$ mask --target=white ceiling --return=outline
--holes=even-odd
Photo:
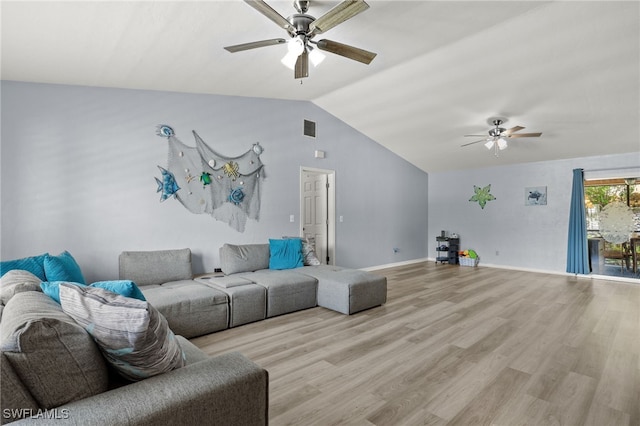
[[[218,1],[43,1],[1,1],[2,24],[2,80],[8,80],[304,100],[309,100],[427,172],[431,172],[616,153],[632,153],[640,160],[640,3],[636,1],[368,1],[371,8],[316,38],[328,38],[378,53],[369,66],[332,54],[301,83],[279,62],[287,48],[281,45],[230,54],[222,46],[286,36],[286,32],[240,0]],[[459,145],[475,140],[462,135],[488,132],[487,118],[497,115],[509,117],[505,127],[526,126],[522,132],[544,132],[540,139],[511,139],[509,148],[497,158],[480,143],[463,148]],[[309,14],[318,17],[340,2],[324,0],[311,1]],[[266,1],[285,17],[294,12],[292,1]]]

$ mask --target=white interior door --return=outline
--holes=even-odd
[[[304,205],[302,225],[303,227],[303,236],[313,242],[314,241],[316,254],[322,264],[326,264],[327,252],[327,198],[326,194],[327,190],[327,177],[325,174],[308,172],[303,173],[302,189],[303,205]]]
[[[334,264],[333,253],[333,249],[334,229],[332,217],[333,204],[331,194],[333,194],[333,189],[331,185],[333,174],[329,171],[324,171],[308,169],[301,169],[301,234],[306,238],[314,242],[316,254],[322,264]]]

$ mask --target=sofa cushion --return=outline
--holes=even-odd
[[[47,409],[69,402],[85,398],[106,391],[108,386],[107,366],[97,346],[89,334],[71,318],[63,312],[60,306],[42,292],[30,291],[16,294],[5,307],[0,325],[0,348],[11,366],[39,407]],[[11,391],[3,385],[2,392]]]
[[[44,267],[44,260],[49,253],[44,253],[44,254],[36,256],[27,257],[19,259],[0,262],[0,276],[2,276],[11,270],[25,270],[30,272],[42,280],[46,280],[46,277]]]
[[[386,303],[387,293],[387,278],[372,272],[347,269],[326,265],[296,269],[296,273],[312,276],[318,279],[318,305],[330,309],[349,315],[376,306]]]
[[[129,280],[115,280],[113,281],[103,281],[92,283],[89,287],[101,288],[121,295],[125,297],[129,297],[144,301],[146,300],[144,296],[136,284]],[[57,281],[51,282],[43,282],[39,285],[42,291],[58,303],[60,303],[59,290],[60,284],[65,283],[85,287],[85,285],[75,282]]]
[[[101,288],[82,287],[62,282],[60,286],[60,299],[63,311],[72,317],[92,335],[108,362],[124,377],[130,380],[140,380],[184,366],[184,354],[173,333],[169,328],[165,318],[152,306],[144,301],[125,297]]]
[[[0,278],[0,304],[6,305],[11,298],[17,293],[28,291],[41,291],[40,286],[41,279],[26,270],[11,270]]]
[[[171,328],[175,333],[189,338],[228,328],[228,296],[222,291],[191,280],[181,280],[154,286],[145,286],[141,288],[148,302],[156,308],[167,320]]]
[[[317,280],[312,277],[297,273],[291,270],[262,270],[251,273],[243,273],[242,277],[250,280],[266,289],[267,293],[267,309],[266,316],[270,317],[313,307],[317,306]]]
[[[195,279],[197,281],[204,284],[213,284],[220,287],[225,288],[230,288],[252,284],[252,281],[248,280],[248,279],[236,276],[201,276]]]
[[[85,279],[78,264],[73,257],[67,250],[57,256],[53,256],[49,255],[44,258],[44,268],[47,281],[67,281],[85,284]]]
[[[281,270],[288,269],[292,269],[304,266],[302,250],[302,242],[300,238],[290,238],[286,239],[269,239],[270,256],[269,265],[269,269]]]
[[[269,264],[270,250],[268,244],[252,244],[238,245],[224,244],[219,251],[222,272],[228,275],[241,272],[251,272],[263,269],[269,269]]]
[[[121,253],[119,257],[119,278],[122,280],[130,280],[141,286],[165,283],[171,281],[184,280],[188,280],[192,279],[192,273],[191,252],[189,248],[183,249],[150,251],[126,251]]]

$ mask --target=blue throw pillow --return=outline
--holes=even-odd
[[[116,280],[112,281],[105,281],[95,282],[90,285],[90,287],[97,287],[119,294],[123,296],[137,299],[141,301],[146,301],[146,299],[141,291],[138,287],[133,281],[127,280]]]
[[[302,250],[302,243],[300,238],[293,238],[289,239],[269,239],[270,253],[269,268],[278,270],[298,268],[304,266]]]
[[[57,256],[46,256],[44,260],[44,269],[46,277],[46,281],[63,281],[86,284],[85,279],[78,264],[68,251],[65,251]]]
[[[48,252],[41,255],[23,258],[19,259],[0,262],[0,277],[2,276],[11,270],[25,270],[33,274],[42,280],[46,280],[44,265],[45,258],[48,256]]]
[[[143,301],[147,300],[134,282],[126,280],[116,280],[114,281],[107,281],[95,282],[88,287],[97,287],[123,296],[137,299]],[[60,303],[59,290],[60,284],[64,283],[76,285],[82,287],[87,287],[85,284],[75,282],[61,281],[51,281],[49,282],[42,282],[40,285],[43,292],[58,303]]]

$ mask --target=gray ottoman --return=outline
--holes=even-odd
[[[294,270],[261,270],[256,272],[239,274],[242,278],[245,278],[265,288],[267,292],[267,310],[266,314],[267,318],[304,309],[315,307],[317,304],[317,280],[313,277],[295,273]]]
[[[308,266],[295,271],[311,276],[318,280],[318,305],[348,315],[386,303],[387,291],[387,282],[386,277],[369,272],[358,270],[345,269],[331,266]]]
[[[140,289],[149,303],[165,316],[171,329],[175,334],[190,338],[226,329],[229,321],[228,302],[228,295],[220,290],[189,280],[167,282],[160,285],[150,285],[140,286]]]
[[[266,289],[262,286],[253,283],[246,278],[231,276],[222,276],[204,275],[194,279],[198,282],[222,291],[226,293],[229,299],[229,327],[234,327],[256,321],[262,320],[266,318]]]

